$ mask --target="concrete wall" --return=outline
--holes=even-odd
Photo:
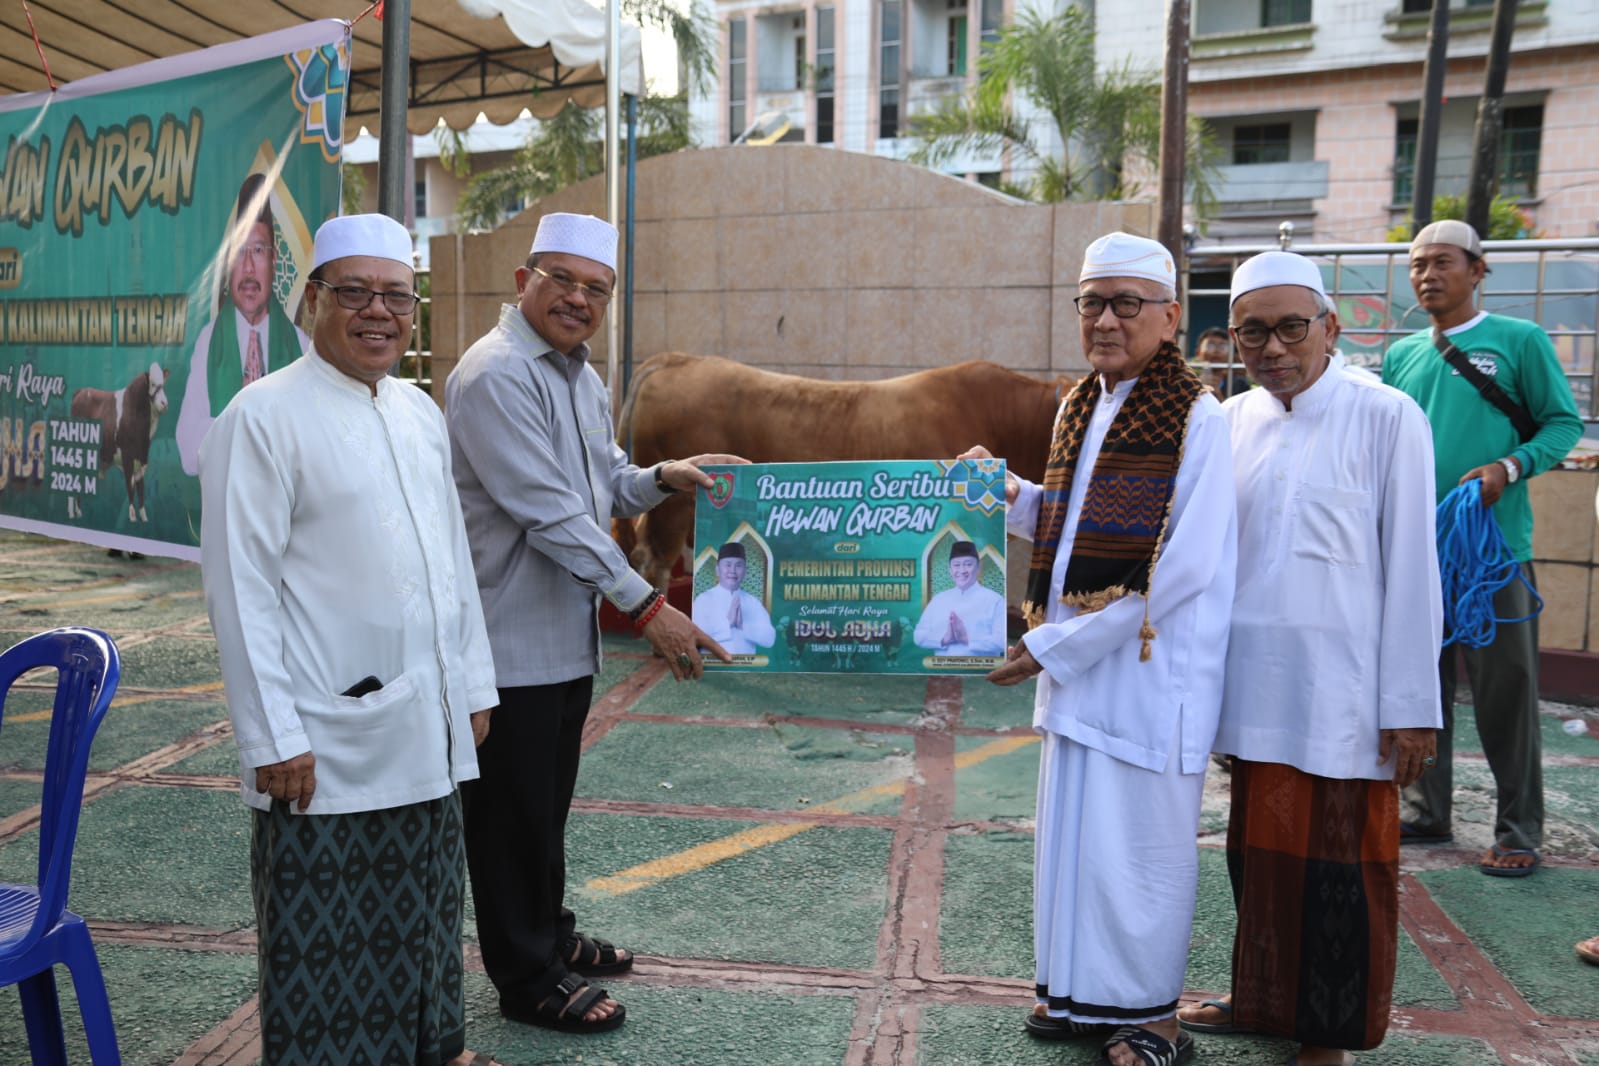
[[[971,183],[891,160],[803,144],[690,150],[642,161],[638,167],[634,365],[658,351],[677,350],[726,356],[765,368],[835,380],[871,380],[980,357],[1042,378],[1083,370],[1073,298],[1083,250],[1092,239],[1115,228],[1151,234],[1154,208],[1147,204],[1024,204]],[[514,298],[513,270],[525,259],[538,219],[547,211],[603,212],[603,180],[596,177],[548,198],[489,234],[436,237],[431,243],[434,310],[433,381],[437,395],[459,354],[494,323],[500,303]],[[595,349],[595,367],[605,374],[604,332]]]
[[[1599,653],[1599,534],[1595,518],[1595,501],[1599,486],[1599,471],[1554,470],[1534,478],[1528,487],[1535,514],[1534,539],[1534,562],[1539,591],[1546,603],[1539,621],[1540,646],[1545,649]]]

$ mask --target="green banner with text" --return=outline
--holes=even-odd
[[[0,526],[130,550],[197,559],[200,516],[196,452],[212,419],[248,376],[278,368],[300,355],[307,340],[297,321],[315,228],[338,211],[348,44],[345,24],[326,21],[72,82],[58,91],[0,98]]]
[[[1001,459],[767,464],[705,467],[715,486],[696,492],[693,620],[735,658],[730,668],[707,656],[706,665],[725,671],[900,674],[983,674],[1002,664],[1006,642],[1004,464]]]

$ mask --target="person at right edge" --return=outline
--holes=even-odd
[[[1432,223],[1418,232],[1410,247],[1409,276],[1420,306],[1429,315],[1433,328],[1399,340],[1385,355],[1381,378],[1417,401],[1431,424],[1435,444],[1436,498],[1440,501],[1459,484],[1479,478],[1483,503],[1491,509],[1527,584],[1515,579],[1494,596],[1494,615],[1501,621],[1491,644],[1480,649],[1462,648],[1478,730],[1496,786],[1494,840],[1479,862],[1483,873],[1507,878],[1531,875],[1539,863],[1544,817],[1538,698],[1538,628],[1529,587],[1536,587],[1532,564],[1533,516],[1526,483],[1564,459],[1584,431],[1569,385],[1548,334],[1533,322],[1477,310],[1473,297],[1488,268],[1477,232],[1465,222],[1449,220]],[[1457,667],[1455,646],[1445,647],[1439,663],[1444,724],[1438,736],[1436,768],[1405,790],[1400,842],[1414,844],[1452,842],[1452,736]]]

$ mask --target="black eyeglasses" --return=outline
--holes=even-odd
[[[1286,318],[1271,326],[1255,324],[1233,327],[1233,333],[1240,346],[1252,350],[1263,348],[1273,334],[1286,346],[1302,342],[1308,335],[1311,324],[1325,317],[1328,312],[1324,311],[1313,318]]]
[[[611,290],[598,286],[580,283],[569,277],[553,274],[535,266],[533,271],[556,285],[564,295],[569,295],[580,289],[591,302],[603,304],[610,300],[613,294]]]
[[[338,304],[345,309],[360,311],[369,307],[374,297],[381,296],[388,311],[397,316],[408,315],[414,311],[421,298],[418,293],[403,291],[378,291],[359,286],[336,286],[313,278],[312,283],[332,291]]]
[[[1155,304],[1163,304],[1175,302],[1173,300],[1149,298],[1126,294],[1119,294],[1109,298],[1096,295],[1085,295],[1077,297],[1073,301],[1080,315],[1085,318],[1099,318],[1108,304],[1116,318],[1127,319],[1137,317],[1146,303]]]

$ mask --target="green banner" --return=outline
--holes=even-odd
[[[0,526],[130,550],[197,559],[200,522],[196,452],[210,421],[248,376],[275,369],[301,354],[307,339],[296,324],[315,227],[338,212],[348,40],[344,23],[327,21],[73,82],[59,90],[0,99],[0,451]]]
[[[1003,662],[1006,634],[1004,488],[1004,460],[952,460],[765,464],[705,467],[715,486],[696,492],[693,620],[735,657],[731,667],[706,656],[707,665],[724,671],[901,674],[982,674]]]

